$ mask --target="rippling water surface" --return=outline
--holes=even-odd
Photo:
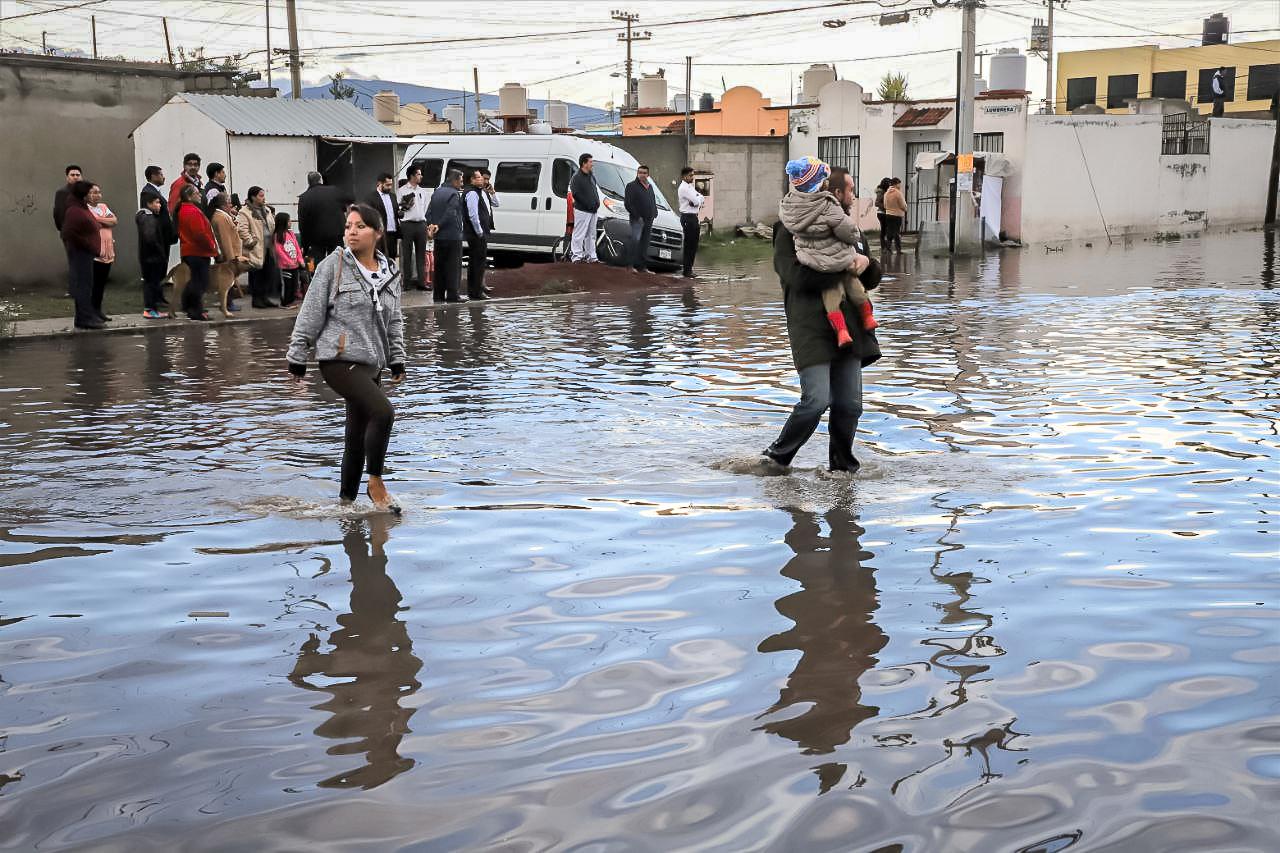
[[[334,507],[342,411],[321,383],[294,390],[279,379],[288,322],[24,342],[0,351],[0,850],[441,850],[1274,851],[1280,848],[1280,556],[1277,533],[1280,294],[1273,290],[1274,250],[1258,232],[1161,245],[1005,253],[953,269],[938,260],[896,263],[877,307],[885,358],[868,372],[856,478],[825,475],[823,435],[804,450],[791,477],[737,474],[774,437],[796,396],[776,281],[763,264],[743,278],[625,294],[557,297],[410,315],[411,378],[396,391],[391,484],[408,509],[400,522]]]

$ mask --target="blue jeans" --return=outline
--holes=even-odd
[[[631,249],[631,266],[638,271],[643,271],[647,269],[647,254],[650,243],[653,223],[642,220],[630,220]]]
[[[853,453],[853,443],[859,418],[862,413],[862,381],[860,360],[854,355],[844,355],[831,362],[809,366],[800,371],[801,396],[778,437],[764,454],[782,465],[789,465],[794,457],[815,431],[824,412],[829,408],[831,412],[829,424],[829,468],[834,471],[854,471],[860,466]]]

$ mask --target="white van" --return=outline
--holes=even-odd
[[[567,216],[566,195],[580,155],[589,152],[595,161],[593,171],[601,191],[602,201],[597,245],[600,259],[615,264],[625,263],[629,249],[629,217],[623,202],[626,184],[634,179],[638,162],[629,153],[606,143],[566,134],[469,134],[417,136],[396,141],[405,152],[397,178],[403,178],[410,164],[421,167],[424,187],[438,188],[449,168],[458,168],[467,173],[476,168],[489,168],[501,205],[494,211],[495,229],[488,246],[497,264],[506,260],[551,259],[564,251]],[[649,267],[673,271],[681,265],[683,238],[679,219],[659,188],[658,175],[653,182],[659,210],[648,251]]]

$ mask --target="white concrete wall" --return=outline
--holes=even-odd
[[[190,104],[179,102],[180,96],[176,96],[135,129],[133,136],[135,173],[135,185],[140,188],[145,182],[145,169],[147,165],[157,165],[164,169],[166,178],[170,183],[181,174],[184,155],[189,152],[197,153],[202,157],[201,175],[203,180],[203,168],[212,161],[227,164],[229,158],[228,139],[225,129]],[[167,195],[169,186],[163,188]]]
[[[1029,116],[1027,154],[1023,177],[1022,236],[1027,243],[1073,240],[1122,235],[1196,231],[1208,227],[1262,223],[1274,122],[1227,118],[1211,120],[1209,155],[1161,155],[1162,125],[1161,116],[1107,115],[1103,116]]]
[[[296,224],[298,196],[307,189],[307,173],[316,170],[316,140],[311,137],[277,137],[233,136],[230,140],[230,151],[228,159],[229,189],[239,194],[243,202],[250,187],[256,185],[264,189],[268,203],[279,212],[288,212]]]
[[[1223,117],[1210,120],[1209,180],[1207,209],[1210,226],[1244,223],[1261,223],[1265,210],[1271,151],[1275,132],[1275,122]]]
[[[788,160],[795,159],[806,156],[818,156],[818,136],[817,107],[812,108],[796,109],[789,111],[789,127]]]
[[[1086,239],[1105,235],[1104,217],[1113,237],[1120,234],[1154,230],[1160,172],[1161,118],[1157,116],[1035,116],[1029,116],[1023,188],[1022,233],[1025,242]]]

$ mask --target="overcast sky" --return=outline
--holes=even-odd
[[[449,88],[471,88],[472,66],[479,66],[482,91],[495,92],[507,80],[529,84],[533,95],[596,105],[622,100],[622,81],[609,75],[623,69],[624,47],[616,38],[621,26],[610,20],[612,5],[552,0],[506,0],[494,3],[447,0],[298,0],[299,37],[304,53],[304,84],[320,82],[334,72]],[[693,56],[693,91],[719,95],[725,86],[750,84],[784,104],[809,62],[835,62],[839,76],[856,80],[870,90],[886,71],[907,72],[911,97],[948,96],[954,92],[954,52],[959,46],[962,13],[952,8],[933,9],[933,0],[671,2],[663,0],[618,5],[641,16],[636,28],[653,32],[651,39],[634,44],[638,73],[665,68],[672,94],[684,88],[684,56]],[[90,51],[90,15],[97,16],[99,54],[157,61],[166,54],[161,19],[167,16],[173,46],[204,46],[209,54],[248,53],[246,63],[266,72],[266,0],[0,0],[0,48],[39,48],[43,30],[51,47]],[[1219,10],[1231,18],[1233,43],[1280,37],[1280,0],[1201,2],[1194,0],[1070,0],[1056,15],[1057,51],[1149,43],[1171,48],[1198,44],[1202,18]],[[1027,48],[1032,20],[1045,14],[1043,0],[989,0],[978,16],[979,49]],[[285,0],[270,0],[272,48],[287,46]],[[1036,98],[1043,96],[1045,63],[1033,56],[1028,62],[1028,86]],[[910,23],[880,27],[877,17],[887,11],[911,11]],[[275,65],[276,82],[289,79],[286,68]]]

